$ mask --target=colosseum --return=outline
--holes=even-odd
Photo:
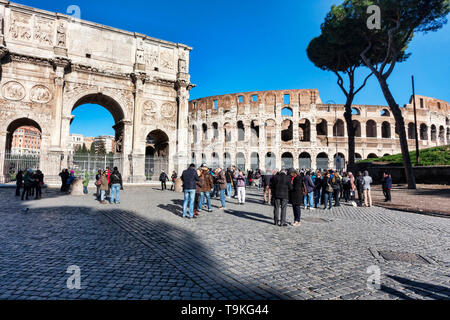
[[[242,170],[257,169],[269,170],[277,168],[344,168],[347,162],[348,156],[347,132],[344,117],[344,105],[323,103],[317,89],[302,89],[298,90],[286,90],[251,92],[213,96],[189,101],[190,152],[192,162],[196,164],[203,162],[213,167],[237,165]],[[399,139],[395,132],[395,121],[388,107],[376,105],[353,105],[353,122],[356,128],[355,149],[355,160],[372,158],[401,153]],[[433,98],[416,95],[419,143],[421,149],[450,143],[450,107],[448,102]],[[411,151],[415,149],[415,136],[413,98],[402,109]]]

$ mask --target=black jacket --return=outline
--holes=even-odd
[[[109,185],[120,184],[121,188],[123,188],[122,176],[121,175],[119,172],[120,171],[114,171],[111,173]]]
[[[292,190],[291,177],[283,173],[279,173],[281,174],[277,175],[273,178],[272,185],[272,193],[274,198],[281,199],[289,199],[289,191],[291,191]]]
[[[298,176],[294,178],[292,185],[292,189],[289,193],[289,199],[291,204],[294,205],[301,205],[304,203],[303,186],[304,179],[300,176]]]
[[[169,179],[166,173],[164,171],[162,174],[161,172],[159,179],[161,182],[164,181],[168,181]]]
[[[183,189],[186,190],[196,190],[197,185],[196,184],[197,181],[199,181],[199,177],[196,170],[193,168],[189,168],[183,172],[181,178],[181,179],[183,182]]]

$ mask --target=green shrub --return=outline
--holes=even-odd
[[[446,165],[450,165],[450,145],[446,145],[448,146],[443,146],[420,150],[420,166],[429,166]],[[358,161],[358,163],[381,162],[385,162],[394,165],[403,166],[403,159],[402,154],[397,154],[374,159],[369,159]],[[410,152],[411,161],[413,166],[417,166],[416,155],[416,151]]]

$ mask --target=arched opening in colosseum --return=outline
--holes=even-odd
[[[447,144],[450,144],[450,128],[447,128],[446,139],[447,137]]]
[[[357,137],[361,137],[361,125],[359,121],[357,120],[353,120],[352,123],[353,123],[353,127],[355,131],[355,132],[354,136]]]
[[[196,165],[197,167],[196,155],[197,154],[193,153],[191,155],[191,163]]]
[[[302,169],[308,169],[312,168],[311,157],[310,153],[304,152],[299,155],[299,168]]]
[[[431,127],[431,141],[436,141],[437,139],[437,135],[436,126],[433,124]]]
[[[293,110],[290,108],[286,107],[284,108],[283,108],[281,112],[281,116],[288,117],[292,117],[293,115]]]
[[[382,156],[385,157],[390,156],[391,155],[387,153]]]
[[[409,123],[408,126],[408,139],[415,139],[415,124],[413,123]]]
[[[193,143],[197,143],[198,142],[197,127],[198,126],[194,125],[192,126],[193,142]]]
[[[282,122],[282,128],[281,137],[283,142],[289,142],[293,140],[293,122],[290,120],[286,120]]]
[[[245,155],[243,153],[239,152],[236,156],[236,165],[238,169],[245,172],[246,168],[245,163]]]
[[[219,167],[219,156],[216,152],[212,153],[212,161],[211,166],[214,170],[215,169]]]
[[[450,126],[450,118],[446,117],[446,125],[449,126]]]
[[[169,138],[166,133],[160,130],[154,130],[147,135],[146,142],[145,173],[147,180],[158,180],[160,174],[163,170],[168,174],[169,166]]]
[[[232,127],[230,123],[225,123],[224,126],[224,130],[225,142],[231,142],[232,138]]]
[[[251,155],[250,160],[251,170],[255,171],[260,168],[260,163],[259,154],[255,152],[254,151]]]
[[[439,131],[439,140],[441,144],[445,144],[445,128],[442,126],[440,126]]]
[[[301,119],[299,123],[299,141],[305,142],[309,142],[311,139],[311,124],[309,120],[307,119]]]
[[[281,161],[282,159],[282,168],[285,169],[293,168],[294,166],[293,155],[289,152],[285,152],[287,153],[283,153],[282,156]]]
[[[366,124],[366,137],[371,138],[376,138],[377,136],[377,127],[375,121],[371,120],[368,120]]]
[[[338,170],[340,170],[344,168],[345,166],[345,158],[344,154],[340,153],[338,153],[334,155],[334,167]]]
[[[219,133],[218,124],[219,123],[215,122],[212,124],[213,132],[213,138],[214,140],[218,140],[219,138]]]
[[[231,168],[232,164],[232,161],[230,153],[226,152],[225,154],[224,152],[224,169]]]
[[[334,125],[333,128],[333,136],[336,137],[343,137],[344,135],[345,130],[344,127],[344,121],[340,119],[338,119]]]
[[[253,145],[259,143],[259,123],[257,120],[253,120],[251,123],[251,142]]]
[[[203,123],[202,126],[202,141],[204,141],[204,142],[208,140],[208,128],[207,124]]]
[[[362,156],[360,155],[362,154],[356,153],[355,154],[355,161],[359,161],[363,160]]]
[[[382,123],[382,138],[391,138],[391,126],[389,122],[386,121]]]
[[[352,115],[361,115],[361,113],[359,109],[354,107],[352,109]]]
[[[270,152],[266,154],[265,163],[266,172],[267,171],[272,171],[276,169],[276,157],[274,153]]]
[[[238,121],[237,123],[238,137],[238,141],[245,141],[245,130],[244,123],[242,121]]]
[[[428,140],[428,128],[426,124],[421,124],[420,127],[420,140]]]
[[[202,164],[207,164],[207,159],[206,154],[202,153],[201,158],[202,156],[202,162],[201,160]]]
[[[375,159],[379,157],[376,155],[377,154],[371,153],[367,156],[367,159]]]
[[[319,121],[317,125],[316,126],[317,135],[320,136],[327,136],[328,134],[328,128],[327,121],[324,119],[320,119],[317,121]]]
[[[383,109],[380,114],[381,116],[386,117],[390,117],[390,113],[389,110],[385,109]]]
[[[317,169],[324,170],[324,169],[328,169],[329,165],[329,159],[327,154],[325,153],[319,153],[317,156],[316,161],[316,165]]]
[[[266,142],[267,146],[274,146],[276,141],[276,122],[273,120],[267,120],[265,124],[266,134]]]
[[[16,173],[20,170],[35,169],[40,169],[40,152],[42,144],[42,130],[40,126],[36,121],[26,118],[19,118],[10,123],[7,128],[4,163],[3,162],[5,173],[11,174]]]

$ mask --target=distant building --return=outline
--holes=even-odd
[[[18,128],[14,133],[12,139],[11,152],[12,154],[29,155],[40,155],[41,139],[42,141],[41,132],[37,128],[29,126],[24,126]]]
[[[93,143],[95,138],[93,137],[85,137],[84,139],[84,143],[86,146],[87,150],[90,150],[91,146]]]
[[[70,141],[69,152],[70,154],[74,154],[75,151],[82,148],[85,139],[83,135],[79,134],[70,134]]]
[[[105,148],[107,154],[111,152],[115,152],[115,138],[114,136],[104,135],[106,136],[101,136],[94,138],[95,149],[97,153],[97,151],[99,146],[102,142],[104,144]]]

